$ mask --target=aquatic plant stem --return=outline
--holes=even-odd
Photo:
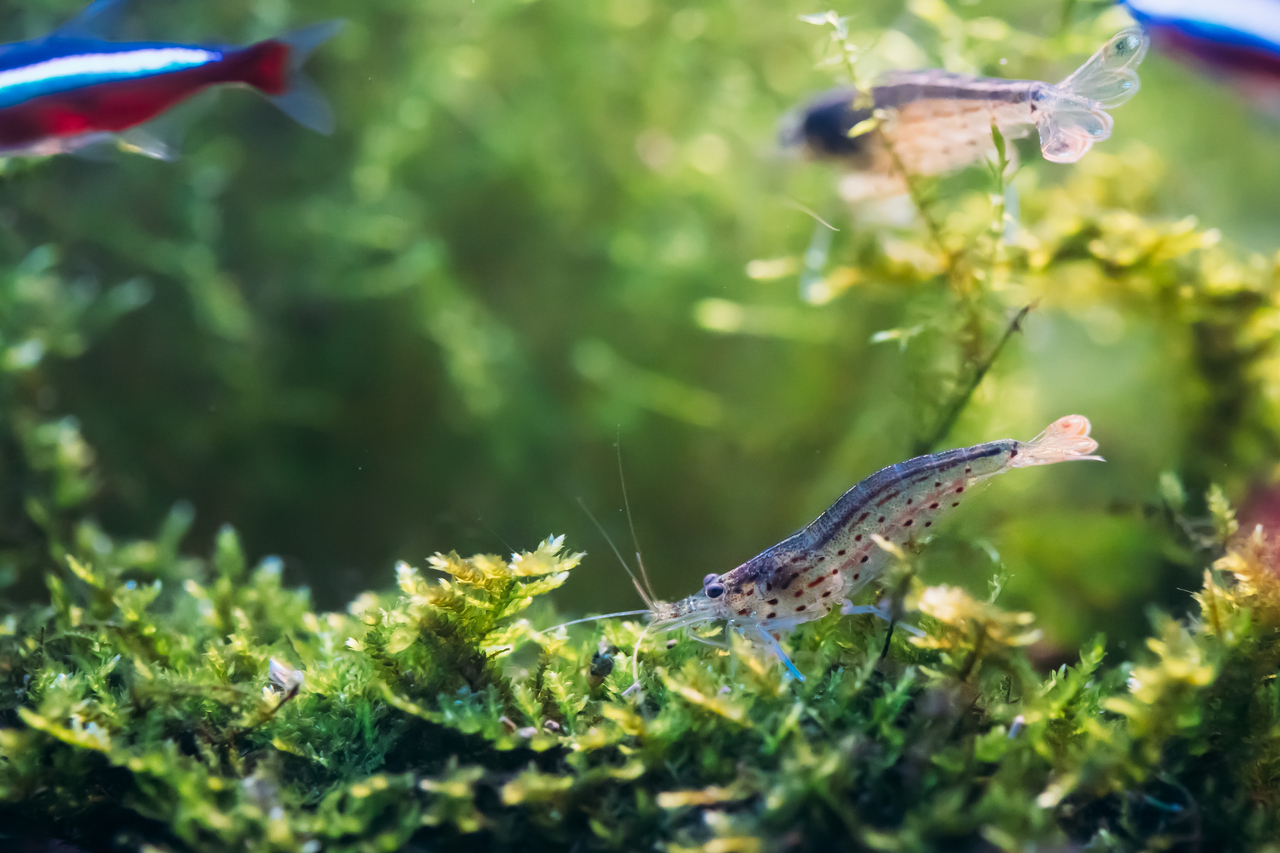
[[[909,197],[919,213],[934,244],[943,257],[949,283],[954,283],[957,266],[958,255],[952,252],[946,247],[941,226],[932,213],[931,206],[920,191],[916,178],[905,168],[890,139],[883,134],[881,128],[877,126],[875,132],[880,135],[881,142],[889,155],[897,172],[902,178]]]
[[[957,674],[958,681],[963,682],[967,681],[981,655],[987,637],[987,633],[985,627],[980,625],[975,639],[975,643],[971,652],[962,668]]]
[[[1014,333],[1020,331],[1023,320],[1036,304],[1032,303],[1025,306],[1015,315],[1003,334],[986,357],[973,368],[968,380],[948,406],[934,430],[927,436],[915,444],[913,451],[917,455],[927,453],[939,445],[947,436],[977,388],[991,368]]]

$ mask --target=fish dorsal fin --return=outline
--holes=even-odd
[[[105,39],[115,35],[122,22],[124,12],[130,0],[95,0],[77,15],[50,34],[48,38]]]

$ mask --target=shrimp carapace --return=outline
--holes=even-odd
[[[803,678],[778,644],[778,635],[839,608],[883,572],[891,556],[875,539],[898,545],[925,537],[941,515],[960,505],[975,484],[1011,469],[1082,460],[1099,460],[1088,420],[1077,414],[1058,419],[1031,442],[1006,439],[918,457],[884,468],[854,486],[808,526],[725,574],[707,574],[699,592],[675,603],[654,602],[651,629],[663,632],[720,620],[776,654],[797,678]]]
[[[904,189],[903,170],[910,175],[936,175],[969,165],[995,151],[991,128],[995,125],[1006,138],[1024,137],[1037,128],[1044,158],[1064,164],[1079,160],[1095,143],[1109,138],[1114,123],[1107,111],[1132,97],[1140,87],[1135,68],[1145,56],[1150,41],[1141,29],[1132,28],[1115,35],[1074,73],[1057,85],[1036,81],[977,77],[935,70],[886,73],[865,96],[852,86],[828,91],[798,111],[787,123],[782,135],[784,144],[802,147],[812,157],[838,161],[855,173],[878,179],[882,193]],[[851,137],[854,129],[878,116],[879,122]]]

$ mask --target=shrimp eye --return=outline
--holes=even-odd
[[[718,580],[720,575],[714,573],[710,573],[705,575],[703,581],[704,587]]]
[[[723,584],[716,582],[717,583],[712,583],[704,587],[704,592],[708,598],[717,598],[724,594],[725,588]]]

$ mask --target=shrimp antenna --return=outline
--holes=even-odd
[[[585,513],[612,549],[632,581],[639,594],[651,611],[654,609],[653,598],[644,590],[636,576],[605,529],[591,512],[583,500],[579,497],[578,502]]]
[[[636,615],[645,615],[653,613],[650,609],[638,609],[604,614],[576,619],[537,631],[538,634],[548,633],[569,626],[616,617]]]
[[[652,602],[657,599],[643,563],[641,552],[629,502],[629,498],[624,476],[621,452],[620,431],[616,438],[615,445],[621,487],[624,500],[624,505],[629,527],[632,537],[641,577],[648,592],[647,597],[642,591],[641,596],[652,606]]]
[[[513,548],[481,515],[477,515],[477,521],[496,539],[511,553],[517,553],[517,549]]]

